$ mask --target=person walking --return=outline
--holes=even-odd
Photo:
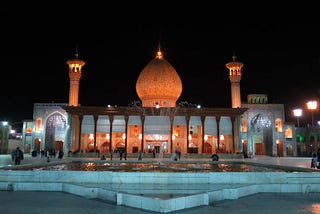
[[[311,164],[311,168],[316,168],[317,166],[318,158],[317,153],[318,152],[314,150],[314,152],[313,150],[311,157],[312,155]]]
[[[14,153],[14,157],[15,165],[19,165],[21,164],[21,160],[25,159],[24,158],[22,150],[21,151],[19,147],[17,147]]]

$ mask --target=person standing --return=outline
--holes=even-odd
[[[316,166],[319,170],[320,166],[320,148],[318,148],[317,153],[317,166]]]
[[[317,153],[318,152],[314,150],[312,153],[311,166],[311,168],[316,168],[317,166],[318,158]]]
[[[138,160],[142,160],[142,150],[139,150]]]
[[[14,153],[14,157],[15,165],[19,165],[21,164],[21,160],[22,160],[24,159],[22,149],[21,151],[19,147],[17,147]]]
[[[14,162],[15,156],[15,151],[14,149],[11,153],[12,162]]]
[[[50,153],[48,149],[46,152],[47,160],[47,162],[50,162]]]
[[[113,153],[112,149],[109,151],[110,155],[110,160],[114,159],[113,158]]]
[[[156,153],[154,147],[152,150],[153,156],[154,159],[156,155]]]
[[[176,151],[174,152],[173,152],[171,156],[171,160],[176,161],[177,161],[177,151]]]

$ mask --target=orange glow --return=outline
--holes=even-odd
[[[161,59],[163,56],[161,51],[159,51],[161,50],[157,51],[157,55],[156,58]]]
[[[27,127],[26,130],[27,135],[28,134],[32,133],[32,128],[31,127]]]

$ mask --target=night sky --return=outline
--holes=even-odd
[[[318,99],[320,92],[320,29],[319,18],[311,10],[317,6],[309,5],[305,7],[291,4],[290,9],[262,1],[257,5],[246,5],[229,2],[213,6],[211,1],[186,3],[170,1],[139,2],[133,1],[112,3],[108,1],[70,1],[34,1],[4,6],[0,8],[0,59],[2,87],[0,114],[0,120],[8,120],[13,123],[32,118],[34,103],[68,103],[69,81],[67,60],[73,58],[77,46],[79,51],[79,58],[86,62],[80,82],[79,103],[83,106],[98,106],[111,105],[126,106],[133,101],[138,99],[135,89],[136,81],[141,71],[154,57],[159,44],[167,61],[174,67],[180,76],[183,86],[183,92],[178,102],[183,101],[208,107],[231,107],[230,82],[225,64],[231,61],[233,52],[243,64],[241,86],[242,101],[246,101],[247,95],[251,93],[262,93],[268,95],[269,103],[285,104],[286,122],[296,122],[291,111],[297,107],[306,108],[306,102],[310,99]],[[305,120],[310,120],[309,112],[305,112]],[[315,113],[315,120],[319,116]]]

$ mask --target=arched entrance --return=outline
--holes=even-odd
[[[114,152],[125,152],[125,143],[121,141],[119,142],[117,142],[116,145],[116,151]]]
[[[109,153],[110,143],[106,141],[103,143],[101,144],[103,145],[101,145],[99,150],[101,154],[108,154]]]
[[[212,147],[210,143],[206,142],[204,144],[204,153],[211,154],[212,152]]]
[[[47,150],[45,151],[55,149],[56,144],[55,143],[57,139],[64,139],[67,125],[65,117],[60,113],[59,112],[55,112],[47,118],[46,124],[45,141],[45,148],[43,149]],[[59,149],[63,150],[63,145],[61,148]]]
[[[54,150],[57,151],[63,151],[63,141],[55,141],[54,144]]]
[[[188,153],[198,153],[198,148],[197,144],[193,143],[195,142],[190,142],[189,144]]]
[[[35,138],[34,143],[34,149],[35,151],[39,151],[40,153],[41,145],[41,140],[39,138]]]

